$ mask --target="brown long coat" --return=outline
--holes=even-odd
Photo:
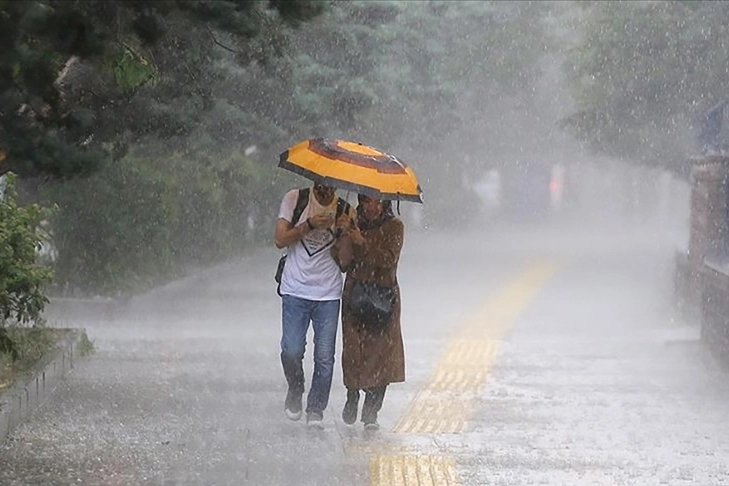
[[[379,227],[361,232],[366,242],[362,247],[354,246],[354,256],[346,277],[342,299],[342,331],[343,341],[342,362],[344,385],[349,389],[363,389],[405,381],[404,349],[400,323],[401,307],[401,300],[397,277],[397,269],[403,243],[404,225],[400,219],[392,218],[387,220]],[[394,311],[390,322],[385,333],[373,333],[366,330],[349,311],[348,302],[355,279],[371,282],[384,286],[394,287],[396,295]]]

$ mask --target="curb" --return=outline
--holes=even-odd
[[[13,386],[0,393],[0,442],[1,444],[12,430],[29,418],[30,414],[46,401],[53,392],[58,384],[74,366],[74,362],[78,354],[77,347],[81,338],[84,333],[84,329],[72,329],[69,334],[62,339],[57,350],[32,368],[30,372],[17,381]]]

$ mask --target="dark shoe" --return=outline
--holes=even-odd
[[[285,413],[288,418],[293,421],[297,421],[301,418],[302,414],[302,394],[289,391],[286,398],[285,405]]]
[[[386,386],[365,389],[365,400],[362,409],[361,421],[365,424],[365,430],[376,430],[380,427],[377,422],[378,413],[381,408],[386,390]]]
[[[315,428],[319,429],[323,428],[323,414],[318,412],[307,412],[307,416],[306,421],[308,428]]]
[[[347,394],[347,400],[343,409],[342,414],[342,418],[345,424],[350,425],[354,424],[357,418],[359,395],[359,390],[349,390]]]

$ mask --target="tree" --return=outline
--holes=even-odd
[[[538,2],[431,2],[355,1],[337,4],[301,30],[291,32],[286,54],[267,65],[247,65],[244,75],[228,76],[214,96],[244,110],[250,126],[273,125],[271,130],[259,129],[280,152],[284,146],[309,136],[326,136],[357,140],[395,153],[415,165],[430,195],[442,200],[441,195],[456,192],[464,194],[459,182],[477,176],[485,167],[514,162],[518,158],[542,153],[552,127],[544,128],[544,115],[537,104],[544,57],[552,49],[547,20],[555,7]],[[528,131],[521,127],[532,119]]]
[[[58,177],[92,172],[108,155],[118,159],[138,136],[156,133],[164,136],[182,133],[196,122],[194,114],[212,105],[205,79],[212,50],[220,46],[239,51],[244,62],[256,56],[242,47],[271,24],[294,24],[319,14],[324,6],[322,2],[305,1],[189,0],[146,2],[130,0],[72,2],[41,0],[0,4],[0,137],[0,149],[7,157],[7,165],[19,174]],[[218,36],[229,36],[234,47],[226,47]],[[180,51],[184,60],[176,63]]]
[[[585,7],[581,14],[580,42],[570,54],[568,70],[577,106],[575,113],[565,119],[564,125],[579,138],[587,142],[597,151],[641,164],[662,166],[681,174],[687,174],[686,156],[697,149],[694,142],[695,122],[701,113],[727,97],[728,80],[724,74],[724,67],[729,60],[729,5],[725,2],[680,1],[676,2],[596,2]]]
[[[86,142],[72,147],[111,153],[116,159],[83,178],[67,178],[41,183],[46,200],[60,206],[51,223],[59,254],[56,269],[60,282],[73,291],[113,293],[155,283],[188,264],[203,264],[230,255],[253,237],[268,237],[283,188],[305,181],[276,169],[277,156],[288,146],[306,137],[325,136],[358,140],[395,153],[416,168],[428,196],[445,201],[439,205],[446,215],[459,214],[469,202],[462,182],[479,174],[481,168],[526,147],[502,142],[515,131],[516,118],[494,117],[494,113],[517,113],[526,118],[535,113],[535,83],[541,76],[541,60],[547,47],[541,2],[336,2],[313,19],[323,4],[299,1],[299,6],[314,5],[297,17],[309,19],[300,29],[292,28],[289,14],[262,7],[289,8],[292,2],[256,2],[255,35],[247,37],[189,9],[209,2],[159,2],[158,18],[143,32],[160,30],[149,43],[135,29],[136,10],[121,1],[127,34],[111,44],[114,56],[79,57],[63,72],[60,92],[64,103],[94,120],[87,130],[68,139]],[[474,157],[466,164],[467,156],[486,153],[489,160]],[[256,153],[244,151],[255,145]],[[440,196],[459,193],[458,198]]]
[[[38,262],[37,251],[41,242],[39,227],[40,220],[46,215],[46,211],[37,205],[19,207],[16,202],[13,176],[9,180],[0,197],[0,352],[5,352],[17,357],[17,353],[4,328],[11,323],[25,323],[38,320],[47,300],[43,291],[44,287],[51,279],[51,270]]]

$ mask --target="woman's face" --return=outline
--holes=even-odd
[[[370,198],[366,196],[360,196],[360,203],[363,208],[363,213],[365,217],[369,220],[373,220],[377,218],[382,214],[383,208],[383,204],[382,200]]]

